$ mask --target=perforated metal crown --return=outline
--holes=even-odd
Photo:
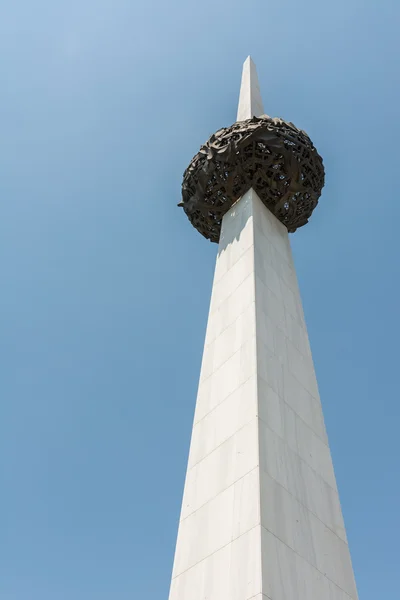
[[[318,202],[324,183],[324,170],[322,158],[305,132],[296,128],[292,123],[263,115],[238,122],[213,134],[191,161],[184,174],[182,188],[182,202],[180,203],[193,226],[205,237],[213,242],[219,242],[222,219],[224,215],[237,200],[251,188],[255,190],[263,203],[287,228],[289,233],[306,224]]]

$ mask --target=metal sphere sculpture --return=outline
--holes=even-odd
[[[222,218],[234,203],[252,187],[265,205],[287,228],[289,233],[306,224],[318,202],[324,183],[324,169],[322,160],[307,134],[290,123],[264,115],[236,123],[213,134],[194,157],[184,174],[182,189],[182,201],[178,206],[182,207],[194,227],[205,237],[213,242],[219,242]]]

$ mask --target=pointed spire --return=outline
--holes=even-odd
[[[241,85],[237,117],[237,121],[242,121],[250,118],[254,116],[261,116],[264,112],[263,104],[260,91],[257,73],[255,64],[249,55],[243,66]]]

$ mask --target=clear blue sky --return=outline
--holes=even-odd
[[[249,53],[257,64],[266,111],[294,122],[309,133],[324,158],[327,172],[326,188],[310,224],[291,237],[359,591],[361,600],[397,599],[399,566],[400,444],[399,341],[400,337],[399,194],[399,4],[397,0],[276,1],[188,0],[141,2],[133,0],[4,0],[0,9],[0,198],[1,314],[0,360],[0,600],[159,600],[167,598],[216,249],[193,230],[178,207],[182,172],[211,132],[235,121],[242,63]]]

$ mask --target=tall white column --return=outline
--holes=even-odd
[[[287,230],[262,203],[252,188],[224,215],[215,272],[189,457],[169,600],[357,600],[357,595],[335,479]]]

